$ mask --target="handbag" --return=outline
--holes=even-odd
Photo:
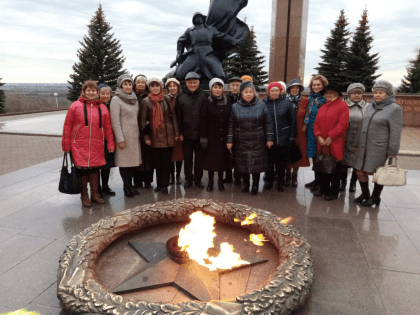
[[[389,157],[387,159],[384,166],[378,167],[373,177],[373,182],[383,186],[402,186],[406,185],[407,177],[407,171],[403,169],[398,167],[397,158],[395,156],[395,166],[394,163],[389,164]]]
[[[302,159],[302,155],[300,149],[298,145],[294,145],[292,144],[290,148],[289,157],[290,164],[293,164],[298,161]]]
[[[58,190],[62,193],[69,194],[80,194],[82,189],[81,180],[80,175],[76,171],[74,163],[70,152],[71,167],[71,171],[69,174],[68,168],[68,164],[67,153],[65,153],[63,158],[63,162],[61,172]]]
[[[335,174],[336,172],[336,163],[335,159],[331,154],[331,149],[329,145],[329,154],[326,155],[319,152],[318,153],[314,158],[313,165],[313,169],[316,173],[317,172],[328,174]]]

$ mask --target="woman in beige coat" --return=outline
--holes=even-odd
[[[111,120],[116,142],[115,161],[116,166],[119,167],[120,172],[124,185],[124,192],[127,197],[132,197],[139,192],[133,188],[131,182],[135,169],[142,163],[138,121],[139,105],[137,98],[133,90],[133,81],[130,75],[124,74],[119,77],[117,83],[116,95],[111,102]]]

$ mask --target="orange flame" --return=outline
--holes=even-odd
[[[292,217],[288,217],[288,218],[283,219],[279,222],[285,224],[289,224],[292,220],[293,218]]]
[[[242,225],[249,225],[254,224],[254,220],[257,216],[258,215],[254,213],[252,214],[243,221],[242,222],[241,221],[241,220],[235,218],[234,221],[236,222],[241,222]]]
[[[260,234],[252,234],[249,236],[249,240],[255,245],[260,246],[264,246],[264,243],[262,242],[267,242],[269,241],[265,239],[264,235]]]
[[[212,271],[218,269],[230,269],[236,266],[247,264],[250,264],[247,261],[241,260],[240,255],[234,252],[233,246],[227,243],[221,243],[221,250],[217,257],[210,257],[208,253],[207,254],[208,249],[214,247],[214,239],[216,235],[215,231],[215,221],[214,217],[207,215],[200,211],[194,213],[190,216],[191,222],[183,228],[181,230],[179,234],[178,246],[189,254],[190,259],[194,260],[199,264],[207,268]]]

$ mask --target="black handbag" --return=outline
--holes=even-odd
[[[336,163],[335,159],[331,154],[331,149],[329,146],[329,154],[326,155],[319,152],[318,153],[314,158],[313,165],[313,170],[316,172],[328,174],[335,174],[336,172]]]
[[[71,171],[69,174],[68,168],[68,164],[67,153],[65,153],[63,158],[63,162],[61,172],[58,190],[62,193],[69,194],[80,194],[82,189],[81,180],[80,176],[76,171],[71,154],[70,153],[71,167]]]
[[[289,160],[291,164],[293,164],[298,161],[302,159],[302,155],[300,149],[298,145],[292,144],[290,148],[289,156]]]

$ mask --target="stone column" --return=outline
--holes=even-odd
[[[269,71],[269,82],[280,81],[288,82],[292,79],[298,78],[303,84],[305,62],[307,30],[308,18],[309,0],[273,0],[272,19],[270,48]]]

